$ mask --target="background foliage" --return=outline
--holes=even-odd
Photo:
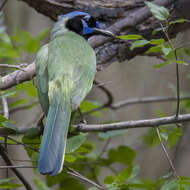
[[[71,123],[67,145],[65,160],[65,165],[72,168],[87,178],[93,181],[97,184],[102,184],[107,190],[153,190],[157,189],[166,190],[190,190],[190,178],[183,176],[176,176],[173,170],[157,179],[145,179],[138,176],[139,171],[141,167],[134,162],[137,154],[130,146],[122,144],[114,148],[110,148],[109,145],[116,136],[127,134],[128,130],[123,130],[104,132],[98,132],[90,134],[78,132],[73,128]],[[40,43],[47,34],[49,30],[45,30],[35,37],[26,31],[16,28],[12,35],[8,35],[3,28],[0,34],[0,62],[12,65],[16,63],[27,62],[26,57],[31,56],[37,52],[40,47]],[[149,45],[150,47],[146,53],[158,53],[164,57],[165,61],[161,64],[155,64],[154,69],[159,68],[172,63],[187,65],[181,58],[176,60],[175,53],[176,49],[174,48],[170,39],[161,38],[148,40],[140,35],[126,35],[117,37],[123,40],[132,40],[131,51],[136,48]],[[35,81],[31,81],[22,83],[11,89],[0,91],[1,98],[6,98],[9,103],[9,111],[16,109],[21,106],[25,109],[29,109],[38,104],[37,93],[35,86]],[[44,181],[40,178],[36,169],[34,169],[35,174],[33,178],[36,190],[48,190],[54,187],[57,190],[65,190],[76,189],[81,190],[85,189],[94,190],[98,188],[92,185],[87,186],[79,180],[68,174],[68,168],[64,168],[61,173],[54,177],[46,176]],[[138,140],[149,147],[158,146],[162,141],[168,149],[172,149],[183,134],[183,126],[175,125],[170,125],[158,127],[160,130],[161,142],[155,128],[152,128]],[[41,140],[41,136],[39,136],[39,129],[34,129],[29,131],[23,136],[17,136],[13,138],[18,142],[14,142],[9,138],[6,143],[15,144],[19,142],[24,144],[28,155],[32,162],[32,164],[35,168],[38,155],[38,151]],[[160,21],[162,30],[167,34],[168,28],[175,22],[182,23],[188,20],[182,19],[170,22],[169,19],[169,12],[166,8],[158,6],[149,2],[145,2],[154,16]],[[0,188],[4,189],[23,188],[21,184],[15,183],[15,178],[0,179]],[[82,112],[84,113],[99,107],[100,103],[84,100],[80,106]],[[4,117],[3,112],[0,116],[0,127],[5,128],[10,128],[16,130],[16,123]],[[100,117],[104,117],[104,113],[108,110],[104,110],[92,112],[90,115],[95,120]],[[189,99],[182,102],[181,112],[185,113],[189,111],[190,105]],[[189,47],[178,49],[178,56],[185,54],[189,55]],[[72,124],[77,122],[81,119],[75,111],[72,115]],[[12,72],[15,68],[8,67],[2,73],[2,75]],[[102,177],[100,172],[105,169],[109,171],[109,175]],[[97,145],[98,141],[105,145],[100,149]],[[156,116],[162,117],[166,115],[161,111]],[[6,140],[5,136],[0,138],[2,142]],[[25,65],[21,65],[19,69],[24,69]],[[15,98],[24,94],[23,98]],[[111,123],[115,121],[105,121],[105,123]],[[95,141],[90,139],[95,139]]]

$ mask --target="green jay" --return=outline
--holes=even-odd
[[[50,42],[42,47],[37,54],[35,62],[36,64],[36,82],[38,94],[42,109],[47,117],[43,134],[42,142],[40,148],[40,152],[38,160],[38,169],[41,174],[47,174],[53,176],[60,172],[61,172],[63,166],[65,149],[69,123],[70,123],[71,111],[78,108],[81,103],[89,92],[91,90],[96,71],[96,56],[94,51],[88,43],[85,37],[88,37],[94,34],[101,34],[113,37],[111,32],[100,29],[100,24],[92,16],[87,13],[78,11],[75,11],[58,17],[58,20],[55,24],[51,32],[50,38]]]

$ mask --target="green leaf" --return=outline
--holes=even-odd
[[[169,62],[164,62],[164,63],[153,65],[153,68],[160,68],[164,66],[169,64]]]
[[[173,52],[172,48],[168,46],[169,47],[165,46],[162,46],[161,51],[162,49],[162,53],[166,56],[167,56],[172,52]]]
[[[170,130],[168,138],[168,141],[169,147],[174,147],[179,139],[182,135],[183,133],[183,129],[178,127],[175,127],[177,128],[172,128],[174,129]]]
[[[3,91],[5,92],[0,94],[2,95],[0,96],[8,98],[9,97],[14,97],[16,95],[16,91],[10,90],[12,91],[9,90],[5,90],[7,91]]]
[[[100,132],[98,133],[98,137],[99,137],[105,140],[106,139],[112,138],[112,137],[125,134],[129,131],[125,129],[123,130],[116,130],[104,132]]]
[[[177,180],[173,179],[172,180],[166,181],[163,185],[160,190],[180,190],[179,185]]]
[[[36,187],[35,190],[50,190],[50,188],[43,183],[39,178],[35,177],[34,178],[33,180]]]
[[[15,178],[8,178],[4,179],[0,179],[0,188],[5,189],[9,189],[22,187],[22,185],[13,183],[12,180]]]
[[[161,52],[162,48],[162,46],[158,45],[159,46],[155,46],[150,48],[145,52],[148,53],[154,53]]]
[[[35,138],[30,138],[26,135],[24,135],[22,139],[22,143],[26,144],[35,149],[39,149],[41,140],[40,139],[39,137]],[[28,154],[31,159],[32,156],[34,152],[35,154],[35,151],[30,148],[27,148],[25,145],[24,147]]]
[[[29,128],[25,134],[25,137],[29,139],[33,139],[39,137],[40,133],[40,129],[38,128],[31,128],[30,130]]]
[[[76,159],[78,159],[74,156],[70,154],[65,154],[65,159],[64,157],[65,161],[66,161],[70,163],[75,162]]]
[[[9,104],[9,108],[12,108],[23,104],[27,103],[27,100],[25,99],[19,99],[15,101],[14,102]]]
[[[90,110],[98,108],[100,105],[99,103],[91,101],[83,100],[85,101],[82,101],[81,105],[80,103],[80,108],[81,112],[85,113],[86,112],[90,111]],[[102,117],[101,116],[100,112],[97,111],[90,114],[90,115],[98,117]]]
[[[184,65],[186,65],[187,67],[188,63],[184,63],[186,62],[180,60],[176,60],[176,63]]]
[[[130,50],[132,50],[136,48],[144,47],[146,45],[150,43],[148,40],[139,40],[134,42],[133,42],[131,46],[130,45]]]
[[[119,35],[121,36],[117,36],[117,38],[127,40],[135,40],[142,39],[144,38],[140,35]]]
[[[52,186],[57,184],[60,186],[54,189],[58,190],[85,190],[86,188],[78,182],[80,180],[76,179],[73,179],[75,178],[71,177],[65,173],[61,173],[55,176],[48,176],[47,174],[46,178],[46,182],[48,186],[52,187]],[[51,188],[51,190],[53,189],[55,188]]]
[[[4,183],[0,184],[0,188],[5,189],[10,189],[22,187],[22,185],[13,183],[7,183],[3,184]]]
[[[105,180],[104,178],[104,183],[107,184],[112,184],[113,183],[115,178],[113,177],[115,176],[106,176]]]
[[[2,123],[8,120],[1,114],[0,115],[0,123]]]
[[[160,141],[159,140],[155,129],[149,129],[145,135],[143,135],[143,142],[147,145],[152,147],[160,144]],[[163,141],[166,141],[168,139],[168,135],[167,130],[163,129],[165,128],[160,128],[160,134]]]
[[[32,97],[36,97],[37,95],[37,90],[35,86],[34,86],[32,81],[28,81],[17,85],[16,88],[16,90],[24,90],[27,94],[28,96]]]
[[[154,39],[150,40],[150,44],[153,45],[159,45],[164,43],[166,41],[162,38],[158,39]]]
[[[180,19],[173,21],[169,22],[169,26],[170,25],[178,23],[184,23],[185,21],[190,22],[188,20],[184,19]]]
[[[6,120],[8,121],[4,121],[2,124],[4,128],[5,127],[11,129],[15,131],[17,131],[17,126],[16,126],[14,121],[10,120]]]
[[[147,1],[145,1],[145,3],[148,7],[151,12],[155,18],[159,19],[157,20],[165,21],[167,20],[169,16],[169,12],[168,9],[165,8],[165,7],[157,5],[151,2]]]
[[[35,38],[39,41],[43,40],[45,36],[49,33],[50,29],[46,29],[44,30],[39,34],[37,34],[39,35]]]
[[[119,146],[118,149],[111,149],[108,154],[109,158],[109,160],[113,161],[114,162],[118,162],[122,163],[126,165],[132,165],[133,161],[136,156],[136,152],[132,149],[130,147],[124,146]]]
[[[88,188],[88,190],[99,190],[99,189],[95,187],[92,187]]]
[[[122,183],[126,180],[131,176],[133,170],[133,166],[130,166],[124,169],[124,170],[119,173],[116,179],[117,183]]]
[[[1,42],[0,45],[0,59],[4,58],[8,58],[13,59],[18,58],[19,54],[19,53],[18,49],[17,49],[10,44],[6,42]]]
[[[74,152],[76,150],[84,143],[86,139],[87,133],[80,133],[80,135],[77,135],[72,137],[67,140],[66,149],[66,151],[64,152],[68,153],[66,154]]]

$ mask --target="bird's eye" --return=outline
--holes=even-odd
[[[86,22],[88,26],[94,28],[92,27],[96,27],[96,22],[95,18],[91,17],[84,17],[84,19]]]

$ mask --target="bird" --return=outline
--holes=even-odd
[[[101,29],[100,23],[88,13],[79,11],[75,11],[59,16],[51,31],[49,43],[41,47],[36,56],[35,62],[36,68],[36,84],[40,103],[43,111],[46,116],[45,124],[38,160],[37,167],[40,173],[46,175],[54,176],[62,171],[64,160],[64,152],[65,154],[67,136],[72,110],[77,109],[90,91],[92,87],[96,71],[96,57],[95,52],[86,39],[95,34],[99,34],[112,37],[114,36],[111,32]]]

